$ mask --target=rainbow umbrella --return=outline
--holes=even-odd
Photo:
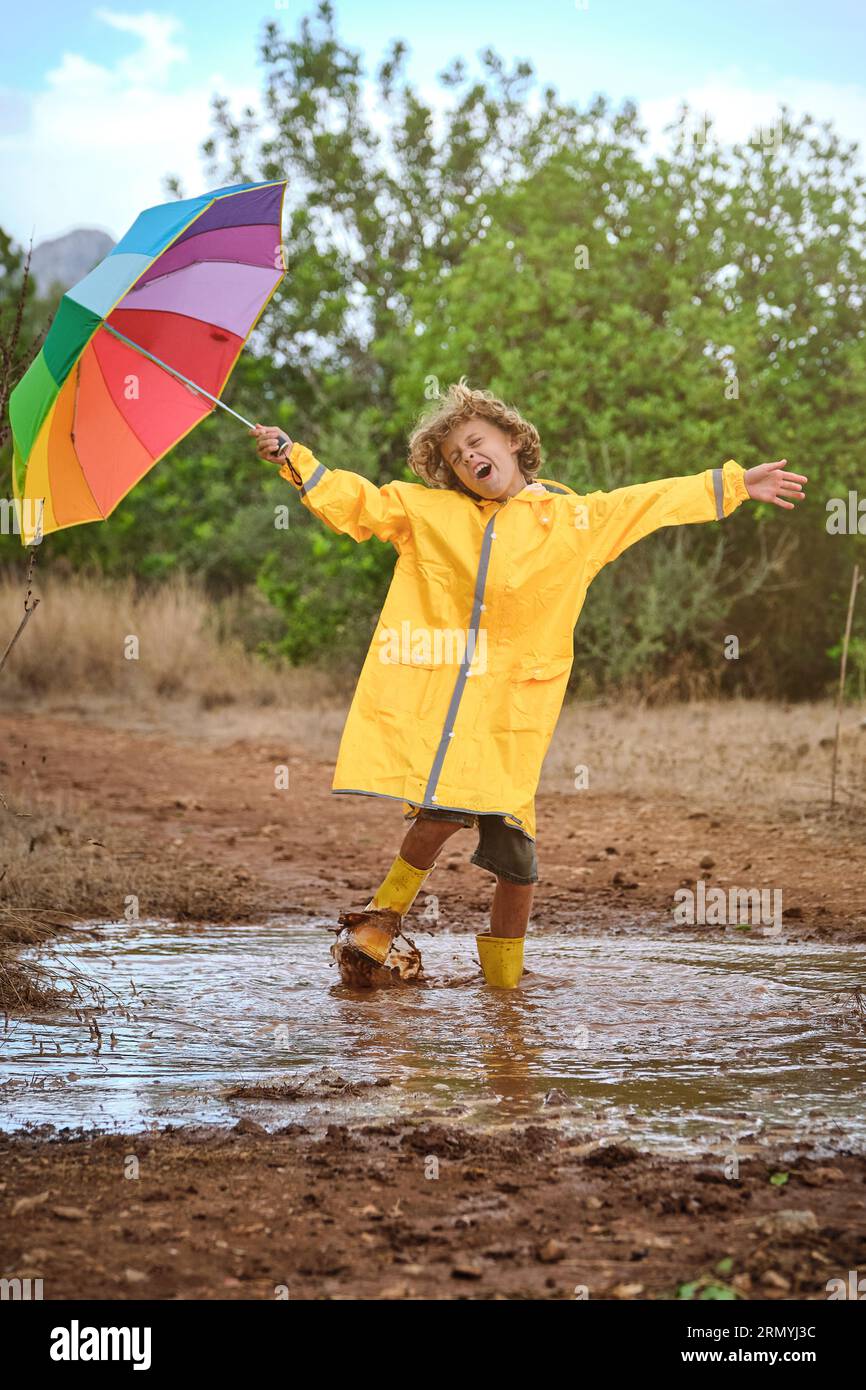
[[[229,410],[218,398],[248,337],[285,273],[281,228],[286,181],[236,185],[144,210],[114,249],[92,272],[64,294],[43,346],[10,397],[9,412],[13,435],[13,487],[22,542],[30,545],[49,532],[108,517],[137,482],[216,405]]]

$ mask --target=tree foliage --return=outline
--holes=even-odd
[[[598,577],[579,625],[575,682],[585,687],[646,684],[682,671],[681,688],[703,684],[785,697],[821,693],[834,675],[852,565],[863,550],[862,535],[829,535],[825,503],[859,487],[864,406],[864,184],[858,153],[828,127],[782,109],[773,130],[728,150],[684,108],[663,153],[652,153],[634,106],[615,110],[601,97],[582,110],[538,83],[529,62],[508,67],[492,49],[479,54],[477,70],[458,58],[441,74],[442,100],[428,103],[408,78],[408,46],[396,39],[370,78],[360,55],[341,41],[332,5],[323,2],[290,34],[268,21],[261,34],[263,107],[235,115],[223,98],[214,102],[212,133],[203,150],[211,183],[287,177],[286,278],[226,390],[227,402],[253,419],[279,424],[331,466],[350,467],[377,481],[405,474],[406,435],[433,392],[461,375],[506,397],[539,427],[547,473],[583,490],[702,470],[734,457],[745,466],[781,456],[810,479],[809,502],[795,513],[747,506],[728,524],[649,538]],[[294,660],[361,659],[394,563],[388,547],[355,545],[320,528],[257,459],[235,422],[211,416],[136,488],[108,524],[65,532],[53,544],[73,562],[156,580],[178,566],[200,577],[216,595],[258,584],[273,606],[276,621],[254,640]],[[732,632],[741,638],[741,661],[721,661],[721,640]],[[274,529],[274,507],[294,506],[288,530]]]

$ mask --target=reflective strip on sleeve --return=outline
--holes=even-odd
[[[720,468],[713,470],[713,482],[716,506],[717,517],[718,521],[724,519],[724,491],[723,470]]]
[[[303,483],[299,489],[299,495],[303,496],[309,493],[312,489],[321,479],[326,471],[325,466],[320,463],[307,481]]]

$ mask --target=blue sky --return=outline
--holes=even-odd
[[[126,3],[87,4],[77,0],[43,0],[6,11],[0,69],[0,224],[19,239],[43,239],[79,225],[98,225],[118,237],[140,207],[163,199],[162,176],[178,172],[190,194],[207,186],[197,149],[209,129],[208,99],[214,90],[227,94],[236,108],[245,101],[258,102],[261,75],[256,52],[263,21],[273,17],[290,31],[314,6],[290,0],[266,4],[186,0],[160,7]],[[725,138],[738,138],[759,121],[769,124],[780,101],[832,120],[851,139],[866,138],[866,5],[850,0],[752,0],[698,0],[538,0],[533,4],[509,4],[499,0],[446,0],[400,7],[377,0],[337,0],[338,27],[344,41],[362,49],[372,70],[391,38],[399,35],[411,45],[411,75],[428,96],[436,95],[436,73],[458,53],[469,59],[490,43],[508,60],[529,57],[543,81],[553,83],[563,96],[584,105],[595,92],[637,100],[656,141],[681,99],[715,117]]]

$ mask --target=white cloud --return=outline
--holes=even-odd
[[[667,143],[663,128],[675,119],[681,104],[686,103],[697,118],[707,115],[712,118],[714,132],[722,143],[728,144],[744,140],[759,128],[769,131],[778,117],[781,104],[788,106],[795,118],[807,114],[821,120],[831,120],[840,136],[862,143],[866,129],[866,86],[781,77],[770,87],[749,86],[735,71],[716,76],[672,96],[639,102],[641,115],[649,130],[652,149],[660,149]]]
[[[119,31],[134,35],[141,40],[141,47],[134,57],[122,60],[117,69],[119,76],[132,84],[150,84],[164,81],[173,65],[187,59],[186,49],[173,42],[173,37],[181,28],[180,21],[170,16],[163,16],[148,12],[139,15],[121,14],[108,10],[97,10],[95,17]]]
[[[214,92],[227,96],[233,109],[259,103],[259,90],[226,81],[219,73],[193,83],[183,80],[188,54],[176,40],[181,26],[177,19],[150,14],[121,15],[103,9],[96,16],[134,41],[135,49],[110,66],[94,62],[82,54],[67,52],[46,76],[42,91],[0,93],[0,107],[17,115],[0,136],[0,151],[5,175],[0,185],[0,224],[20,242],[45,240],[80,225],[100,227],[118,239],[142,208],[165,200],[164,178],[171,173],[180,178],[186,194],[200,193],[207,185],[198,149],[211,130],[210,107]]]

